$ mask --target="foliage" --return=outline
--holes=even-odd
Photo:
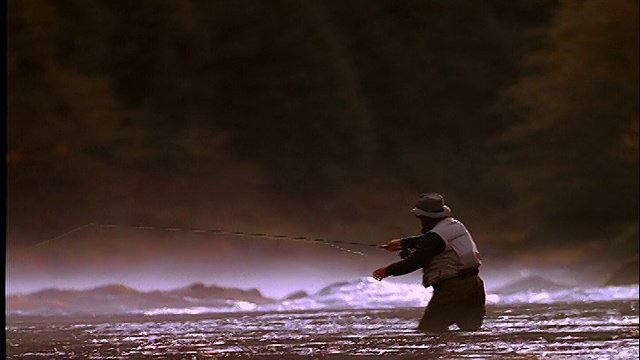
[[[608,224],[637,221],[638,209],[638,2],[631,0],[603,1],[599,0],[579,1],[564,1],[556,11],[551,25],[541,30],[548,44],[527,57],[527,73],[506,93],[502,103],[509,106],[513,122],[503,138],[503,150],[513,188],[518,195],[520,216],[542,232],[552,229],[581,237]]]
[[[133,173],[161,170],[178,174],[217,173],[220,158],[230,154],[239,163],[257,165],[282,195],[321,194],[352,184],[378,179],[415,190],[438,189],[485,213],[497,209],[508,214],[517,198],[518,219],[529,219],[531,228],[593,229],[601,218],[630,221],[637,216],[638,150],[638,4],[633,0],[551,1],[460,1],[311,0],[241,1],[9,0],[8,5],[8,160],[39,161],[37,170],[19,173],[16,166],[9,171],[10,193],[28,192],[21,184],[35,183],[43,173],[57,174],[50,181],[82,182],[81,169],[100,164]],[[530,53],[523,68],[521,62],[524,53]]]

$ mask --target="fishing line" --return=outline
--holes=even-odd
[[[36,244],[22,249],[15,252],[14,255],[18,255],[33,249],[54,241],[61,239],[79,231],[83,230],[88,227],[93,226],[92,222],[84,225],[72,230],[65,233],[52,238],[41,242]]]
[[[346,245],[377,247],[377,245],[335,240],[330,240],[319,238],[313,238],[302,236],[294,236],[273,234],[261,233],[256,233],[240,231],[233,231],[217,229],[184,228],[176,227],[137,226],[108,224],[92,224],[96,228],[119,229],[144,230],[150,230],[172,232],[185,232],[203,234],[213,234],[260,238],[280,239],[293,241],[317,243],[330,246],[339,250],[361,256],[366,256],[366,254],[341,247],[337,244]]]
[[[302,236],[293,236],[287,235],[225,230],[219,229],[209,229],[153,226],[139,226],[112,224],[106,224],[88,223],[65,233],[15,252],[14,256],[41,246],[64,238],[70,235],[89,228],[118,230],[116,229],[127,229],[137,231],[154,231],[177,232],[186,232],[200,234],[213,234],[260,238],[280,239],[285,240],[307,242],[327,245],[342,251],[361,256],[367,256],[363,253],[345,248],[339,245],[347,245],[369,247],[378,247],[378,245],[365,243],[336,240],[332,240]]]

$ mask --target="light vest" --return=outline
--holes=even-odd
[[[453,218],[449,217],[440,221],[430,231],[439,235],[445,242],[445,248],[443,252],[433,257],[428,265],[423,270],[423,285],[427,287],[446,279],[452,278],[479,267],[481,264],[481,258],[476,245],[466,227],[459,221]]]

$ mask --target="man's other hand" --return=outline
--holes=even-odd
[[[384,268],[380,268],[373,271],[372,275],[376,280],[380,281],[388,276],[386,272],[386,267],[382,267]]]

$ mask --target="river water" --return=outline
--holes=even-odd
[[[415,329],[426,302],[423,297],[420,304],[412,304],[416,300],[404,284],[382,293],[370,279],[330,287],[310,298],[266,306],[239,305],[231,310],[193,309],[160,309],[153,311],[94,316],[82,315],[48,316],[8,314],[6,323],[7,341],[6,359],[15,359],[315,359],[416,359],[635,359],[639,358],[639,333],[638,286],[631,286],[516,294],[507,296],[489,295],[487,315],[481,331],[464,332],[452,327],[449,332],[440,335],[426,334]],[[371,303],[367,290],[373,289],[380,296]],[[394,297],[395,291],[409,293],[403,300]],[[361,291],[354,295],[354,287]]]

